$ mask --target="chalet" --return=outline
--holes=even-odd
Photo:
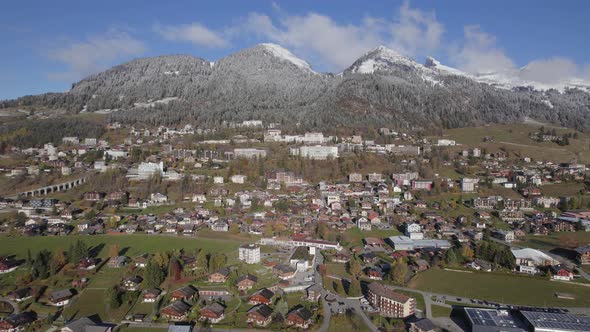
[[[569,281],[573,280],[574,275],[573,274],[570,270],[561,265],[551,265],[549,269],[551,273],[551,278],[554,280],[558,280]]]
[[[92,192],[88,192],[84,193],[84,200],[89,201],[99,201],[101,198],[101,193],[94,191]]]
[[[271,323],[272,319],[272,313],[273,313],[272,309],[265,304],[260,304],[255,306],[248,310],[247,315],[247,322],[253,324],[257,326],[265,327]]]
[[[161,293],[161,290],[157,288],[152,288],[154,289],[149,289],[144,291],[142,297],[142,302],[145,303],[155,303],[159,297]]]
[[[475,259],[475,260],[471,262],[466,265],[469,269],[470,268],[480,271],[491,272],[492,270],[492,264],[486,261],[479,259]]]
[[[344,251],[339,251],[341,252],[337,252],[332,258],[332,262],[341,263],[346,263],[350,261],[350,255],[348,252]]]
[[[441,330],[430,320],[425,318],[421,318],[416,320],[409,323],[409,327],[408,331],[411,332],[436,332]]]
[[[135,267],[144,268],[147,266],[147,263],[149,259],[149,255],[148,254],[144,254],[144,255],[139,256],[134,259],[134,263]]]
[[[245,274],[247,275],[240,276],[237,280],[237,284],[238,290],[243,291],[252,289],[256,283],[257,283],[258,279],[257,277],[250,274]]]
[[[14,271],[18,268],[20,264],[17,260],[10,258],[5,258],[1,260],[0,261],[0,274],[9,273]]]
[[[262,304],[267,304],[267,305],[271,303],[275,293],[266,288],[263,288],[257,291],[249,297],[248,302],[253,305]]]
[[[127,257],[125,256],[118,256],[109,259],[108,266],[112,268],[120,268],[126,265],[127,263]]]
[[[227,222],[223,221],[219,221],[214,223],[210,226],[211,228],[211,230],[219,232],[228,232],[229,230],[229,225]]]
[[[181,301],[179,300],[189,301],[193,299],[197,294],[198,291],[193,286],[189,285],[181,287],[175,290],[171,293],[171,299],[175,301]]]
[[[26,288],[22,288],[9,292],[6,297],[13,301],[17,302],[21,302],[26,300],[32,297],[32,289],[29,287],[24,287]]]
[[[109,332],[113,331],[114,326],[109,324],[105,324],[95,317],[91,316],[92,317],[84,317],[71,321],[64,326],[60,331],[63,332],[87,332],[91,331],[96,332]]]
[[[225,309],[220,303],[214,302],[204,307],[200,311],[200,316],[199,320],[203,321],[207,321],[214,324],[218,323],[225,318],[224,313]]]
[[[290,266],[281,264],[280,264],[273,266],[273,271],[280,279],[285,280],[293,278],[295,276],[296,270]]]
[[[422,259],[421,259],[414,261],[416,271],[424,271],[426,270],[430,267],[427,261]]]
[[[365,272],[368,278],[372,280],[383,280],[384,272],[380,267],[376,266],[372,267],[368,267]]]
[[[188,256],[184,255],[179,259],[181,259],[183,268],[185,270],[194,270],[198,268],[197,261],[197,257],[193,256]]]
[[[106,200],[109,201],[122,201],[125,199],[127,199],[127,193],[123,191],[116,191],[108,194],[107,193]]]
[[[143,280],[143,278],[139,276],[133,276],[135,277],[131,277],[124,280],[122,285],[125,290],[130,291],[134,291],[138,290],[140,285]]]
[[[576,259],[579,264],[590,264],[590,245],[586,245],[586,246],[576,248],[575,250],[576,254]]]
[[[162,309],[161,314],[163,317],[170,321],[183,321],[187,319],[191,306],[183,301],[176,301]]]
[[[212,273],[208,276],[208,281],[211,283],[224,283],[226,282],[230,272],[229,269],[223,268],[216,272]]]
[[[34,322],[37,318],[37,314],[31,311],[26,312],[10,314],[7,317],[0,321],[0,332],[9,332],[24,331],[28,325]]]
[[[299,328],[306,329],[310,327],[312,323],[312,314],[309,310],[302,306],[299,306],[289,311],[286,318],[287,325],[292,326]]]
[[[376,254],[372,252],[369,252],[362,255],[362,259],[365,264],[372,264],[376,263],[379,259],[379,258]]]
[[[514,241],[515,239],[514,231],[498,230],[497,230],[492,233],[492,236],[502,241],[509,243]]]
[[[78,268],[84,270],[91,270],[95,268],[98,263],[98,259],[92,258],[85,258],[81,260],[80,260],[78,264]]]
[[[74,296],[73,292],[69,289],[66,289],[62,290],[56,291],[50,294],[49,300],[52,305],[57,306],[63,306],[69,303],[70,299]]]

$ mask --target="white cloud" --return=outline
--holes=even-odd
[[[140,55],[145,51],[145,44],[124,32],[114,31],[110,31],[105,34],[91,37],[84,41],[70,42],[58,47],[49,50],[46,54],[50,59],[55,60],[62,63],[68,67],[66,71],[60,72],[50,73],[49,77],[53,79],[70,81],[77,80],[106,68],[115,62],[127,58]]]
[[[520,79],[546,83],[558,83],[564,80],[583,76],[583,69],[570,59],[562,57],[554,57],[547,59],[535,60],[526,65],[520,72]]]
[[[405,55],[414,56],[435,50],[439,45],[445,28],[437,20],[434,12],[429,13],[416,9],[411,8],[406,1],[399,9],[396,17],[390,20],[376,17],[365,17],[359,24],[341,24],[335,21],[331,17],[312,12],[302,16],[292,15],[283,15],[275,22],[267,15],[259,13],[251,13],[241,27],[232,31],[244,33],[253,33],[260,37],[266,38],[305,56],[310,57],[320,62],[331,70],[339,70],[348,66],[364,53],[377,46],[383,44]]]
[[[222,48],[228,46],[229,42],[220,34],[206,27],[199,23],[195,22],[190,24],[170,26],[155,25],[154,30],[164,38],[171,41],[178,41],[189,42],[195,45],[210,48]]]
[[[458,68],[468,72],[479,73],[514,70],[515,66],[512,60],[505,54],[503,50],[496,45],[496,38],[488,33],[482,31],[479,26],[476,25],[464,26],[464,38],[460,45],[456,46],[451,49],[451,60]]]
[[[398,19],[391,24],[391,47],[406,55],[414,56],[436,50],[439,46],[445,29],[443,25],[438,21],[434,12],[425,12],[418,9],[411,8],[406,0],[399,9]]]

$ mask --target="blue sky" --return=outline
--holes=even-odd
[[[590,46],[588,42],[590,1],[502,1],[348,1],[300,1],[142,1],[138,0],[118,1],[20,1],[4,1],[0,15],[0,100],[28,94],[67,90],[72,83],[92,73],[137,57],[170,54],[187,53],[214,61],[237,50],[263,42],[280,44],[311,64],[316,71],[340,71],[369,49],[382,44],[422,62],[426,56],[432,55],[444,63],[471,72],[510,70],[528,65],[530,78],[540,81],[564,77],[590,78]]]

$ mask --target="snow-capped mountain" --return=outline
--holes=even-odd
[[[430,56],[423,65],[386,47],[380,46],[367,52],[340,74],[316,73],[309,64],[281,46],[274,44],[260,44],[229,55],[214,62],[189,55],[176,55],[136,59],[91,76],[75,83],[69,92],[24,97],[14,100],[0,102],[0,107],[42,107],[76,113],[83,109],[90,112],[108,109],[117,111],[110,114],[112,120],[129,123],[172,124],[184,121],[194,121],[204,124],[217,125],[226,121],[256,119],[287,124],[298,123],[309,128],[332,128],[336,126],[381,126],[456,127],[488,123],[521,121],[527,117],[538,120],[583,129],[590,129],[590,85],[581,80],[570,80],[550,87],[576,86],[584,88],[563,93],[546,89],[550,86],[525,81],[526,68],[512,72],[496,73],[467,73],[443,64]]]
[[[442,75],[454,75],[466,77],[480,83],[488,84],[495,87],[504,89],[527,88],[531,88],[535,90],[542,91],[553,89],[563,92],[567,88],[578,88],[590,90],[590,82],[581,79],[573,78],[550,83],[534,81],[526,78],[528,69],[526,66],[520,69],[514,70],[509,70],[493,72],[467,73],[458,69],[443,65],[439,61],[432,57],[426,57],[425,67],[429,68]]]
[[[365,74],[372,74],[381,71],[388,71],[395,67],[400,68],[404,68],[410,70],[424,70],[423,66],[412,59],[401,54],[384,46],[380,46],[366,53],[353,63],[345,72]]]
[[[291,63],[300,68],[312,71],[311,66],[309,63],[297,57],[292,53],[288,50],[279,45],[270,43],[264,43],[259,45],[269,52],[274,56],[278,58]]]

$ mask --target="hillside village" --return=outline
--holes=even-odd
[[[538,331],[545,321],[576,321],[577,331],[590,329],[590,287],[590,201],[587,165],[576,160],[549,160],[521,154],[505,146],[491,150],[486,144],[495,138],[464,144],[447,135],[427,136],[420,132],[382,128],[360,133],[299,132],[256,119],[212,129],[187,126],[129,127],[109,122],[102,137],[67,137],[35,147],[9,146],[1,161],[0,199],[0,292],[9,308],[0,324],[0,331],[35,330],[84,331],[90,325],[102,331],[156,328],[182,331],[204,327],[258,328],[323,331],[340,323],[375,330],[437,331],[462,329],[477,331],[484,326],[511,326],[511,331]],[[579,139],[577,134],[560,133],[544,140],[542,127],[530,137],[559,147]],[[477,280],[498,279],[491,299]],[[53,243],[44,248],[36,243]]]

